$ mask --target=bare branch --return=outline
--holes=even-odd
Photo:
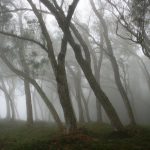
[[[48,51],[46,47],[41,43],[40,42],[33,39],[32,39],[25,37],[20,36],[15,34],[6,32],[4,31],[0,31],[0,35],[1,34],[15,38],[22,40],[28,41],[34,43],[38,45],[44,50],[47,52]]]
[[[33,10],[28,8],[16,8],[16,9],[4,11],[0,11],[0,14],[9,13],[17,13],[19,11],[32,11],[33,13]],[[43,10],[39,10],[38,8],[38,11],[42,13],[49,14],[51,15],[51,13],[47,11]]]

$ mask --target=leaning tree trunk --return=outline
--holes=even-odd
[[[95,78],[93,74],[91,69],[90,62],[84,59],[82,55],[80,46],[76,43],[70,31],[71,30],[66,30],[64,27],[64,23],[66,18],[64,14],[63,15],[63,11],[57,10],[56,9],[52,4],[50,1],[46,0],[41,0],[42,3],[52,12],[56,19],[59,25],[66,37],[73,50],[75,54],[76,59],[82,69],[94,93],[98,99],[100,103],[101,103],[109,118],[111,122],[114,126],[115,128],[119,130],[123,130],[124,128],[114,108],[110,102],[108,98],[101,88],[100,87]],[[88,52],[87,45],[86,46],[84,42],[83,50],[84,49],[85,54],[86,58],[90,58],[90,55],[86,52]],[[79,33],[76,34],[79,35]]]
[[[130,120],[130,123],[134,125],[135,123],[136,125],[135,120],[135,119],[131,105],[127,94],[123,86],[121,81],[120,76],[118,65],[115,58],[113,57],[111,57],[110,60],[114,71],[115,81],[119,91],[122,97],[126,107]]]
[[[91,0],[90,1],[91,5],[93,10],[95,14],[99,20],[101,24],[104,31],[103,33],[107,48],[107,51],[109,58],[110,61],[114,72],[115,81],[119,91],[121,95],[126,108],[129,116],[130,122],[132,124],[136,124],[135,121],[134,115],[132,109],[129,99],[125,90],[122,84],[120,77],[119,68],[115,57],[113,51],[110,39],[109,38],[107,25],[105,20],[102,15],[98,12],[93,1]]]
[[[99,83],[100,86],[100,72],[102,64],[103,58],[103,49],[102,50],[101,48],[100,55],[101,56],[97,57],[95,52],[92,47],[89,40],[89,34],[90,36],[89,30],[86,30],[83,28],[86,34],[85,36],[84,34],[84,40],[87,44],[90,50],[92,60],[93,60],[94,73],[96,81]],[[102,121],[102,107],[100,103],[96,97],[96,106],[97,110],[96,108],[97,118],[97,122],[98,122],[102,123],[103,119]],[[101,45],[100,48],[102,47],[102,49],[104,44],[103,35],[102,37],[102,32],[100,32],[100,40],[101,38],[100,45]],[[81,27],[82,29],[82,26]]]
[[[44,21],[41,14],[37,9],[35,5],[31,0],[27,0],[32,8],[35,14],[39,21],[42,32],[47,44],[47,53],[52,66],[53,71],[56,78],[58,92],[64,115],[66,122],[67,131],[70,132],[76,129],[77,127],[76,119],[71,101],[70,95],[69,93],[67,79],[65,67],[65,60],[67,44],[67,41],[65,37],[62,40],[61,50],[58,56],[58,64],[55,57],[55,56],[53,47],[51,39],[48,31]],[[65,22],[67,23],[65,27],[65,30],[68,30],[68,25],[72,16],[73,15],[69,16]]]
[[[85,61],[83,59],[81,56],[82,56],[80,52],[80,48],[77,44],[74,49],[75,54],[76,58],[82,69],[92,89],[95,95],[99,101],[102,105],[111,122],[111,123],[115,128],[119,130],[123,130],[124,127],[123,126],[114,108],[110,102],[108,98],[104,92],[103,92],[95,78],[90,67],[89,68],[89,64]]]
[[[36,90],[37,90],[38,94],[39,94],[46,105],[51,113],[52,113],[52,115],[58,126],[61,130],[63,129],[63,125],[57,112],[55,108],[46,95],[42,89],[37,83],[34,79],[30,78],[28,75],[21,71],[20,71],[13,66],[7,59],[4,54],[3,56],[2,54],[1,58],[6,65],[7,65],[10,70],[11,70],[19,76],[23,77],[24,78],[33,85]]]

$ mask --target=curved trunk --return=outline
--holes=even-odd
[[[110,102],[108,98],[104,92],[102,90],[96,80],[94,76],[93,75],[90,65],[90,57],[87,45],[86,44],[86,43],[83,44],[83,48],[85,53],[86,60],[84,59],[82,55],[80,46],[77,44],[76,43],[70,31],[71,30],[65,30],[64,26],[65,18],[66,20],[64,13],[63,15],[61,10],[61,12],[56,10],[56,9],[52,4],[50,1],[46,0],[41,0],[41,1],[52,13],[55,17],[59,25],[66,37],[66,38],[71,46],[75,54],[76,59],[85,75],[94,93],[98,99],[100,103],[101,103],[109,118],[111,122],[114,126],[115,128],[119,130],[123,130],[124,128],[114,108]],[[80,36],[78,33],[76,34]]]
[[[27,0],[32,8],[40,24],[42,32],[47,44],[47,53],[52,66],[53,71],[56,78],[58,92],[60,100],[64,114],[66,122],[66,124],[68,132],[69,132],[76,129],[77,128],[76,119],[74,112],[73,107],[71,103],[71,100],[68,88],[67,78],[65,68],[65,58],[66,54],[67,42],[65,35],[62,40],[61,50],[58,56],[58,64],[55,56],[52,41],[44,21],[41,14],[37,9],[35,5],[31,0]],[[72,17],[74,11],[71,10],[71,8],[75,8],[73,7],[68,7],[70,8],[71,15],[67,16],[67,20],[65,20],[66,24],[67,25],[63,28],[66,30],[70,29],[69,28],[70,21]],[[78,1],[78,0],[74,1],[73,0],[73,4],[77,5]]]
[[[114,73],[115,79],[116,84],[120,93],[126,108],[128,113],[131,124],[135,124],[135,120],[131,105],[129,99],[125,90],[122,84],[120,77],[119,68],[115,57],[113,51],[110,39],[109,38],[108,30],[106,22],[102,15],[98,12],[93,1],[91,0],[90,1],[91,5],[93,10],[95,14],[98,18],[101,24],[104,31],[103,33],[105,41],[107,48],[107,53],[109,57],[110,62],[111,62]]]

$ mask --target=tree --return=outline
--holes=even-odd
[[[68,10],[68,13],[66,17],[65,14],[61,7],[59,7],[59,6],[55,0],[51,2],[47,0],[41,0],[41,3],[48,8],[48,9],[55,17],[64,35],[63,35],[61,47],[61,51],[58,56],[58,61],[56,61],[53,48],[51,39],[46,27],[44,20],[43,22],[42,14],[38,10],[35,5],[31,0],[28,0],[28,1],[32,8],[35,14],[38,19],[43,35],[46,41],[46,46],[35,40],[13,34],[12,34],[5,32],[0,32],[1,33],[5,35],[14,37],[20,39],[29,41],[37,44],[44,49],[47,53],[51,63],[55,77],[57,82],[58,92],[60,99],[61,104],[64,111],[64,114],[66,121],[67,130],[70,131],[76,129],[76,121],[71,102],[68,87],[65,69],[65,59],[67,44],[68,43],[70,44],[75,54],[76,59],[78,62],[93,91],[109,117],[112,124],[116,129],[120,130],[124,129],[124,128],[114,108],[110,102],[108,98],[99,85],[94,76],[91,67],[91,62],[90,53],[87,45],[84,41],[81,35],[76,28],[71,22],[71,19],[78,2],[79,1],[73,1]],[[80,45],[78,44],[72,34],[72,32],[80,43]],[[31,82],[35,85],[36,83],[28,77],[26,77]],[[82,47],[85,55],[85,59],[82,53]],[[21,75],[26,76],[25,75],[21,73]],[[71,33],[70,28],[72,31]],[[9,66],[10,68],[10,63]]]
[[[48,8],[55,17],[59,25],[67,39],[73,50],[75,54],[76,59],[85,75],[93,91],[100,102],[103,106],[109,118],[116,129],[121,130],[123,129],[123,126],[115,110],[110,102],[108,98],[100,87],[95,78],[92,72],[90,65],[90,54],[88,48],[86,44],[82,38],[80,34],[76,29],[73,24],[71,24],[71,28],[73,32],[79,41],[84,51],[85,55],[85,60],[82,54],[80,45],[76,43],[73,37],[71,31],[65,28],[64,27],[64,23],[66,19],[66,18],[63,11],[59,6],[55,0],[53,0],[54,6],[50,1],[46,0],[41,0],[41,1],[47,9]],[[73,5],[72,8],[70,5],[70,11],[73,10],[75,10],[74,9]],[[73,13],[71,13],[67,15],[71,15]],[[73,2],[75,2],[74,0]]]
[[[131,41],[141,45],[143,53],[149,58],[150,58],[150,40],[148,31],[149,29],[149,22],[150,10],[149,12],[150,5],[149,0],[129,0],[125,1],[123,0],[121,1],[121,5],[116,3],[112,0],[108,0],[108,2],[113,8],[117,13],[113,13],[116,17],[117,21],[116,30],[117,35],[127,40],[131,40]],[[126,35],[128,36],[122,36],[119,32],[119,25],[121,25],[129,34]],[[124,9],[125,7],[126,9],[126,10]]]
[[[114,71],[114,75],[116,84],[121,95],[127,110],[130,120],[131,124],[135,124],[135,120],[131,105],[127,94],[123,86],[120,78],[120,74],[119,69],[116,58],[115,58],[111,42],[109,38],[107,25],[106,22],[103,17],[97,10],[95,6],[93,1],[91,0],[90,1],[91,5],[94,12],[98,18],[102,26],[103,30],[103,34],[105,41],[107,49],[107,53],[113,69]]]

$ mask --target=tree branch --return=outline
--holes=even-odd
[[[25,37],[20,36],[15,34],[6,32],[4,31],[0,31],[0,34],[8,36],[22,40],[23,40],[34,43],[38,45],[44,50],[47,52],[48,50],[43,44],[33,39],[32,39]]]

